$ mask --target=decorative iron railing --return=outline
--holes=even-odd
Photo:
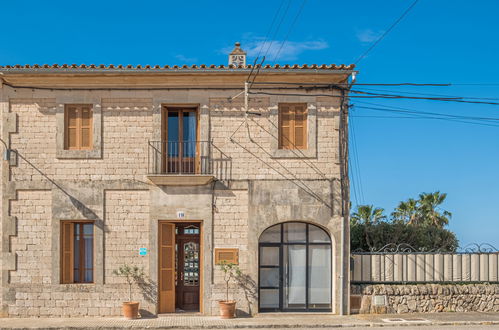
[[[232,158],[227,155],[210,141],[149,141],[148,156],[148,174],[155,174],[186,175],[213,175],[220,181],[226,181],[231,179],[232,175]]]
[[[149,150],[148,154],[149,162],[148,174],[212,174],[213,168],[211,153],[212,152],[211,143],[208,141],[149,141]]]

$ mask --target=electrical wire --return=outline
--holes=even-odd
[[[307,0],[303,0],[301,5],[299,9],[297,14],[292,22],[284,39],[279,49],[274,58],[273,62],[275,63],[279,56],[283,48],[289,37],[289,36],[293,29],[299,17],[302,12]]]
[[[378,94],[351,90],[350,92],[364,94],[369,94],[367,95],[349,95],[349,98],[367,98],[390,99],[405,99],[424,100],[443,101],[463,103],[478,104],[495,105],[499,105],[499,102],[492,102],[478,101],[464,100],[452,98],[420,97],[414,97],[401,95],[385,94]],[[310,94],[288,93],[281,93],[259,92],[251,92],[249,94],[273,95],[288,96],[308,96],[312,97],[315,96],[338,97],[342,97],[338,95],[324,94]]]
[[[363,204],[364,202],[364,197],[361,176],[361,172],[359,159],[358,155],[357,142],[354,122],[351,117],[349,125],[351,134],[351,141],[352,151],[350,159],[352,159],[352,178],[356,183],[357,188],[358,192],[359,202]]]
[[[399,93],[415,95],[432,96],[438,96],[446,98],[459,98],[468,99],[487,100],[499,100],[499,98],[481,97],[477,97],[459,96],[443,94],[422,93],[417,92],[397,91],[391,90],[379,89],[367,88],[363,87],[362,89],[364,90],[373,91],[384,92],[395,93]]]
[[[393,30],[396,25],[409,13],[418,2],[420,0],[415,0],[404,12],[380,37],[353,63],[357,64],[368,55],[368,53],[378,45],[386,36],[391,30]]]

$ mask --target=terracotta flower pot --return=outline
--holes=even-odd
[[[235,311],[236,301],[219,301],[220,311],[220,315],[222,319],[225,319],[234,318],[235,314]]]
[[[138,318],[139,302],[123,302],[122,308],[124,317],[127,319],[134,319]]]

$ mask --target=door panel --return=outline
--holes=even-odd
[[[159,313],[168,313],[175,312],[175,235],[175,224],[171,223],[160,223],[159,224]]]
[[[189,311],[199,311],[200,265],[199,236],[197,235],[192,237],[177,239],[178,251],[178,265],[177,292],[178,296],[177,303],[177,307],[182,310]]]

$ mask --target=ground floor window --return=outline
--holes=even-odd
[[[61,221],[61,283],[93,283],[93,251],[94,227],[93,222],[85,222]]]
[[[259,241],[259,308],[261,312],[288,311],[292,312],[305,311],[331,311],[331,240],[328,234],[320,227],[310,224],[299,222],[287,222],[270,227],[263,232]]]

